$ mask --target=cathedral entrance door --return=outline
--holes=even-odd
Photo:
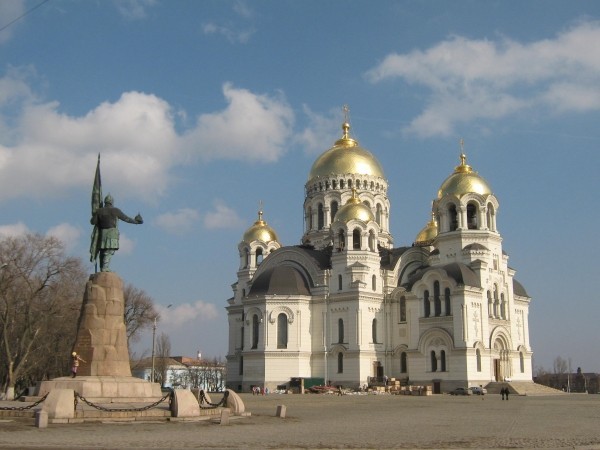
[[[434,379],[433,384],[433,393],[436,394],[441,394],[441,381],[435,381]]]
[[[500,373],[500,359],[494,359],[494,377],[495,381],[500,381],[501,378]]]

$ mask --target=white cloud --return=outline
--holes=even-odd
[[[23,236],[31,232],[29,229],[23,222],[19,222],[15,224],[5,225],[0,226],[0,237],[3,238],[16,237]]]
[[[25,12],[25,0],[15,0],[11,1],[0,1],[0,26],[7,26],[4,30],[0,31],[0,45],[11,39],[14,31],[19,24],[19,20],[10,25],[9,23],[22,16]]]
[[[255,30],[251,28],[247,29],[239,29],[233,26],[227,26],[219,25],[209,22],[202,25],[202,29],[205,35],[210,35],[215,34],[220,35],[226,38],[231,44],[239,43],[243,44],[247,43],[255,32]]]
[[[594,44],[600,40],[600,22],[583,22],[552,38],[524,44],[505,38],[495,40],[475,40],[454,36],[424,51],[416,50],[406,54],[390,54],[382,62],[367,73],[368,79],[374,83],[400,78],[410,85],[422,86],[428,90],[430,97],[423,111],[405,130],[421,136],[450,135],[457,124],[482,119],[499,119],[515,113],[527,112],[534,108],[541,108],[550,113],[584,112],[600,109],[600,47]]]
[[[114,3],[119,13],[124,17],[129,20],[139,20],[147,18],[147,9],[157,4],[156,0],[115,0]]]
[[[191,321],[200,322],[211,320],[218,317],[218,311],[214,304],[199,300],[192,303],[186,303],[175,306],[165,307],[161,305],[156,305],[156,308],[160,316],[161,323],[167,326],[179,326]]]
[[[50,237],[54,237],[60,240],[64,245],[68,253],[71,250],[76,246],[81,235],[81,230],[67,223],[63,223],[49,229],[46,235]]]
[[[244,89],[237,89],[227,82],[223,87],[223,93],[228,103],[225,110],[209,114],[203,114],[198,118],[196,127],[185,136],[185,148],[190,152],[195,152],[206,159],[214,159],[218,158],[265,162],[274,162],[284,153],[291,136],[294,117],[293,111],[281,95],[274,97],[256,94]]]
[[[204,226],[208,229],[216,229],[233,228],[233,229],[241,227],[244,223],[234,210],[227,206],[221,200],[215,200],[215,210],[207,213],[204,217]]]
[[[342,118],[339,108],[335,110],[333,109],[324,115],[313,112],[308,106],[304,105],[303,110],[308,119],[309,124],[295,139],[305,150],[309,154],[321,153],[334,143],[342,134],[341,126]]]
[[[154,222],[157,226],[166,231],[173,234],[184,234],[190,231],[195,223],[199,220],[200,215],[196,210],[189,208],[183,208],[173,212],[168,212],[157,217]]]

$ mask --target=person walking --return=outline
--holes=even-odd
[[[507,387],[505,389],[505,393],[506,399],[508,402],[509,398],[509,388]]]
[[[501,396],[503,401],[505,400],[505,389],[503,386],[500,391]]]
[[[72,352],[72,363],[71,370],[72,378],[75,378],[77,374],[78,367],[80,362],[86,363],[86,361],[81,358],[76,352]]]

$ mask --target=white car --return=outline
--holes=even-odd
[[[470,387],[469,390],[475,395],[483,395],[487,394],[487,392],[486,388],[481,387],[477,386],[473,386],[475,387]]]

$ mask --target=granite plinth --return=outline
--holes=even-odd
[[[43,381],[40,385],[38,396],[42,396],[54,389],[72,389],[83,397],[92,402],[97,403],[120,403],[143,402],[154,402],[160,400],[163,396],[161,389],[159,384],[133,377],[111,376],[79,376],[74,378],[70,377],[62,377],[47,381]]]

